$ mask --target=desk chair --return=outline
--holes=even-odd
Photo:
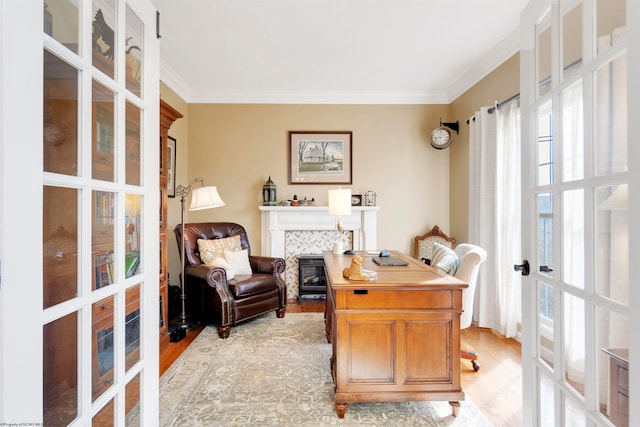
[[[455,252],[458,256],[459,260],[459,265],[454,277],[468,283],[468,288],[464,289],[462,297],[463,310],[460,321],[460,328],[463,329],[467,328],[471,325],[473,313],[475,292],[480,265],[484,262],[487,256],[486,251],[478,246],[467,243],[463,243],[455,246]],[[461,358],[470,360],[475,371],[479,370],[480,366],[477,361],[478,357],[477,353],[463,349],[461,349]]]
[[[414,257],[430,265],[434,254],[434,243],[439,243],[454,250],[456,243],[456,239],[448,236],[442,232],[436,224],[431,230],[420,236],[414,237],[415,245]]]

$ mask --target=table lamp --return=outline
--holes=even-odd
[[[182,239],[181,246],[181,276],[180,280],[181,288],[181,306],[180,321],[176,326],[187,329],[192,325],[187,321],[186,308],[185,275],[185,258],[186,254],[185,247],[185,223],[184,219],[185,207],[185,201],[191,190],[192,185],[198,181],[202,187],[194,188],[191,197],[190,211],[209,209],[224,206],[225,202],[221,199],[215,186],[204,186],[204,180],[201,178],[195,178],[187,187],[180,185],[176,188],[176,195],[180,196],[181,208],[181,235]]]
[[[340,189],[328,190],[328,198],[329,214],[337,216],[337,228],[340,233],[338,240],[334,242],[333,249],[333,254],[339,255],[343,253],[342,233],[344,229],[341,222],[341,215],[351,215],[351,189]]]

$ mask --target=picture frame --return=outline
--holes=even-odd
[[[167,158],[168,166],[167,168],[168,172],[167,181],[168,197],[175,198],[176,180],[175,181],[176,171],[176,146],[177,142],[175,138],[168,136],[167,150]]]
[[[363,196],[359,194],[352,194],[351,199],[351,205],[354,206],[363,206],[363,200],[362,198]]]
[[[289,131],[288,148],[289,184],[331,184],[350,185],[352,181],[352,131]]]

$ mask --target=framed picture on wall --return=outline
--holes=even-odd
[[[173,198],[175,197],[175,191],[176,183],[175,185],[176,163],[176,144],[177,142],[175,138],[168,136],[167,152],[168,172],[167,181],[168,197]]]
[[[352,184],[352,131],[290,131],[288,144],[289,162],[289,184]]]

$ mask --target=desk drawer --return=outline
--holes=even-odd
[[[362,288],[364,289],[341,290],[336,292],[336,309],[383,309],[387,310],[400,309],[446,309],[461,310],[462,290],[374,290]]]

